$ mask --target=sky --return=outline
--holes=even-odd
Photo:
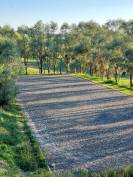
[[[24,24],[30,26],[34,25],[38,20],[42,20],[45,23],[52,21],[58,22],[59,26],[60,25],[64,22],[73,23],[77,23],[81,21],[86,21],[93,20],[101,24],[105,23],[107,20],[112,19],[122,19],[126,20],[133,19],[133,0],[0,0],[0,25],[2,26],[6,24],[10,24],[12,26],[16,28],[21,25]]]

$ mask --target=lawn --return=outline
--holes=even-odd
[[[28,67],[27,72],[28,70],[28,75],[36,75],[40,74],[39,71],[39,69],[38,68]],[[45,70],[45,73],[44,72],[43,70],[43,74],[46,74],[47,75],[48,74],[48,70]],[[54,71],[52,70],[51,69],[49,74],[54,74]],[[56,71],[55,74],[59,74],[60,73]],[[22,74],[25,74],[25,72],[24,70]]]
[[[111,80],[107,81],[106,78],[103,78],[103,79],[99,77],[95,76],[90,76],[89,74],[81,73],[77,73],[75,74],[71,74],[72,76],[82,78],[87,80],[92,81],[95,83],[101,84],[106,87],[111,88],[115,90],[117,90],[123,93],[128,95],[133,96],[133,89],[130,89],[129,84],[129,79],[127,78],[120,78],[119,82],[117,83],[119,84],[115,84],[115,81],[113,77]]]

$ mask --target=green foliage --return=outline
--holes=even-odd
[[[17,166],[19,166],[22,170],[27,171],[33,171],[37,169],[37,164],[34,157],[32,153],[32,150],[29,143],[26,142],[24,143],[19,144],[16,148],[16,162]]]
[[[24,171],[35,171],[41,168],[45,169],[47,172],[47,162],[45,156],[40,149],[38,144],[31,131],[25,119],[20,111],[18,106],[16,104],[5,107],[5,109],[1,109],[0,112],[0,162],[1,160],[8,164],[9,168],[10,168],[9,171],[11,171],[11,169],[16,169],[14,168],[20,169]]]
[[[43,71],[46,70],[50,73],[51,69],[55,75],[57,69],[61,75],[62,70],[68,72],[84,72],[88,71],[92,75],[94,74],[102,77],[106,77],[108,81],[113,75],[117,84],[119,75],[121,72],[126,71],[130,77],[130,88],[133,84],[132,61],[132,48],[133,34],[132,30],[133,20],[126,21],[122,20],[110,20],[105,24],[101,26],[97,23],[93,21],[84,22],[80,22],[78,25],[74,24],[70,25],[64,22],[58,30],[58,24],[52,21],[52,22],[45,24],[40,20],[32,26],[34,27],[29,27],[24,25],[19,27],[16,31],[7,25],[0,28],[0,61],[2,64],[8,61],[10,62],[16,58],[16,54],[19,54],[19,60],[22,60],[25,68],[25,73],[28,74],[28,64],[31,62],[28,60],[32,59],[36,61],[36,66],[33,67],[39,70],[33,74],[43,74]],[[63,61],[63,67],[61,64],[60,59],[64,60]],[[31,68],[34,66],[30,66]]]
[[[13,158],[14,154],[11,148],[11,147],[6,144],[2,143],[1,145],[0,143],[0,160],[3,160],[11,164],[14,164]]]
[[[17,54],[17,50],[15,42],[8,38],[6,38],[2,37],[1,39],[0,37],[0,63],[6,63],[6,64],[11,62],[14,61],[15,57]]]
[[[129,65],[131,62],[133,65],[133,48],[129,48],[125,50],[125,56],[128,60]]]
[[[9,167],[5,168],[0,168],[0,177],[23,177],[23,176],[19,171],[17,168],[14,167],[10,168],[12,167]]]
[[[4,37],[0,37],[0,105],[6,105],[10,103],[14,98],[16,93],[15,83],[12,76],[12,67],[13,63],[15,63],[16,58],[17,54],[17,50],[16,46],[15,41],[8,38],[3,36]]]
[[[112,80],[108,80],[104,81],[104,84],[114,84],[116,83]]]
[[[0,75],[0,105],[6,105],[10,103],[15,97],[16,93],[16,88],[15,83],[11,75],[10,71],[6,70],[4,70]]]

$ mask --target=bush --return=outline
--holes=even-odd
[[[16,88],[15,83],[11,75],[10,71],[7,71],[5,70],[1,73],[0,78],[0,104],[1,106],[5,105],[8,105],[14,98],[16,94]]]
[[[117,84],[112,80],[107,80],[103,82],[105,83],[103,84]]]

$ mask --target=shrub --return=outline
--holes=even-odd
[[[103,82],[105,83],[103,84],[117,84],[112,80],[107,80]]]
[[[10,71],[7,71],[5,70],[1,73],[0,78],[0,104],[1,106],[5,105],[8,105],[14,98],[16,94],[16,88],[15,83],[11,75]]]

